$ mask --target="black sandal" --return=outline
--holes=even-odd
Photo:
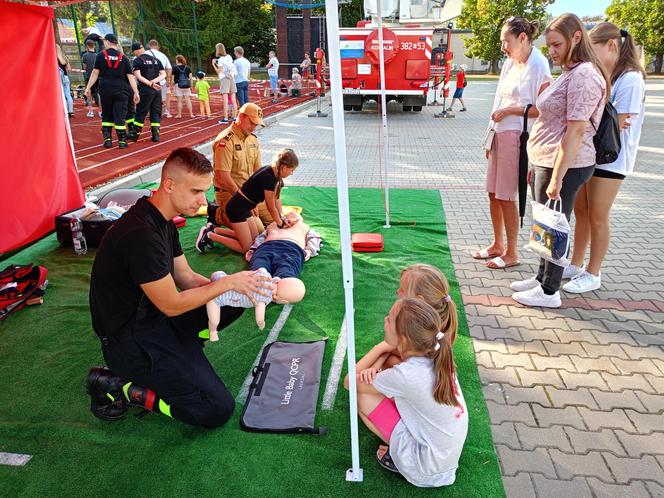
[[[389,446],[388,449],[385,453],[381,459],[376,453],[376,459],[380,466],[387,470],[388,470],[394,473],[400,474],[400,473],[390,455],[389,450]]]

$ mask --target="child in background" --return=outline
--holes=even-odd
[[[205,74],[203,71],[199,71],[196,73],[197,79],[195,86],[197,93],[199,102],[200,116],[209,118],[211,117],[211,113],[209,101],[209,91],[210,85],[205,80]]]
[[[290,89],[291,95],[293,97],[300,97],[302,89],[302,77],[299,73],[299,70],[296,68],[292,68],[292,73]]]
[[[280,96],[285,97],[289,96],[288,95],[288,89],[285,80],[280,80],[279,85],[279,92]]]
[[[400,473],[412,484],[422,487],[435,487],[453,484],[468,428],[468,417],[464,399],[456,376],[451,341],[457,331],[452,327],[445,328],[440,312],[420,299],[408,297],[397,300],[384,322],[385,340],[373,348],[357,364],[357,399],[359,416],[368,428],[390,446],[380,445],[375,456],[381,466],[393,472]],[[394,355],[403,358],[402,362],[390,368],[384,368],[385,360]],[[450,304],[445,315],[449,314],[454,304]],[[348,389],[348,376],[343,384]],[[448,317],[447,324],[454,322]]]
[[[463,98],[464,89],[467,85],[465,72],[467,68],[465,64],[462,64],[459,68],[457,75],[456,82],[456,87],[451,104],[447,110],[451,112],[457,99],[462,105],[460,112],[464,112],[467,111]]]

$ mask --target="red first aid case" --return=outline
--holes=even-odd
[[[172,219],[175,225],[178,229],[185,226],[186,224],[186,220],[184,217],[180,216],[176,216]]]
[[[360,252],[381,252],[384,248],[384,242],[382,234],[376,233],[357,233],[352,235],[352,239],[351,239],[353,251]]]

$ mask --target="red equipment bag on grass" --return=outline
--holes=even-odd
[[[384,248],[384,242],[382,234],[376,233],[357,233],[352,235],[352,239],[351,239],[353,251],[360,252],[381,252]]]
[[[0,272],[0,322],[12,313],[19,310],[28,303],[31,298],[39,298],[44,295],[48,282],[47,278],[48,271],[45,267],[29,264],[27,265],[10,265]]]

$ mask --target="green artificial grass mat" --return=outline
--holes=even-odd
[[[283,191],[284,204],[302,205],[305,220],[324,237],[321,254],[306,263],[302,275],[308,291],[304,301],[294,307],[279,337],[283,340],[306,341],[329,337],[323,365],[317,424],[329,428],[326,435],[286,435],[247,433],[239,430],[240,405],[228,425],[215,430],[193,428],[155,413],[139,419],[132,414],[118,422],[102,422],[91,415],[83,381],[90,366],[103,363],[99,342],[91,328],[88,304],[89,274],[96,250],[77,258],[71,248],[60,248],[53,234],[6,260],[3,264],[35,262],[49,268],[49,285],[43,305],[28,307],[5,320],[0,329],[0,451],[32,454],[32,460],[24,467],[0,466],[0,488],[3,496],[276,496],[409,496],[501,497],[504,491],[461,298],[450,255],[441,200],[436,190],[391,190],[391,229],[384,229],[383,193],[375,189],[353,189],[349,192],[353,232],[382,232],[386,240],[384,253],[353,253],[356,347],[358,358],[383,338],[383,318],[395,300],[401,268],[420,261],[438,266],[448,276],[460,314],[460,331],[454,348],[458,373],[470,415],[469,431],[454,486],[434,490],[417,488],[379,467],[374,458],[379,440],[360,423],[360,459],[364,474],[364,483],[345,482],[345,471],[351,466],[348,394],[340,385],[332,411],[319,408],[344,313],[336,188],[290,187]],[[221,334],[219,342],[206,345],[206,354],[231,391],[237,394],[282,306],[268,306],[266,331],[258,331],[251,309]],[[218,268],[230,273],[246,268],[242,258],[220,246],[201,256],[192,246],[204,218],[191,218],[179,234],[191,267],[205,276]]]

